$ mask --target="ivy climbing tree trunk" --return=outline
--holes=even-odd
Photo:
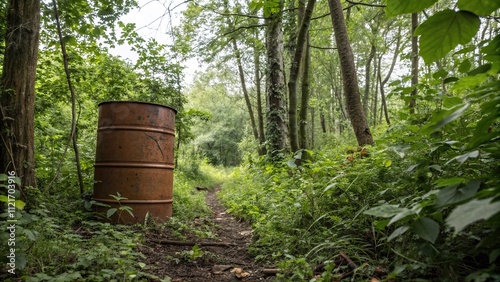
[[[285,84],[283,66],[283,42],[282,19],[281,12],[283,8],[283,0],[279,0],[279,11],[271,13],[266,20],[267,25],[266,34],[267,66],[267,91],[268,103],[266,136],[267,146],[267,154],[271,161],[276,161],[280,159],[280,154],[286,147],[286,133],[285,112],[283,103],[285,88]]]
[[[2,78],[0,82],[1,98],[0,96],[1,122],[2,127],[0,131],[1,139],[0,162],[1,172],[7,172],[14,171],[21,180],[21,192],[23,192],[22,187],[31,186],[36,187],[34,151],[34,113],[36,68],[38,56],[39,35],[40,29],[40,0],[10,0],[7,11],[7,28],[5,38],[5,49]]]
[[[290,77],[288,82],[289,102],[289,129],[291,150],[294,152],[298,150],[299,146],[297,122],[297,82],[301,68],[301,64],[303,60],[304,48],[307,41],[307,37],[309,25],[316,0],[309,0],[304,12],[301,22],[297,38],[297,43],[292,63],[290,69]]]
[[[348,115],[352,125],[359,145],[373,144],[373,139],[363,109],[361,102],[360,94],[353,54],[349,40],[342,7],[340,0],[328,0],[335,35],[335,39],[339,56],[342,73],[344,92],[346,99],[346,104]]]

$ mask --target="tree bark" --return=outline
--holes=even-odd
[[[237,63],[238,71],[242,90],[250,119],[251,124],[252,132],[256,141],[259,141],[259,137],[257,128],[254,115],[253,110],[248,91],[246,86],[246,82],[242,63],[240,51],[239,51],[236,40],[233,38],[231,39],[232,43],[233,51],[234,51]]]
[[[411,27],[412,35],[412,65],[411,63],[412,76],[411,83],[414,88],[411,94],[412,97],[409,104],[410,112],[412,115],[415,111],[416,101],[414,97],[417,93],[418,75],[418,71],[419,67],[418,65],[419,61],[418,50],[418,37],[414,35],[414,33],[419,24],[418,17],[418,13],[412,13],[412,29]]]
[[[368,58],[365,68],[365,86],[363,100],[363,109],[366,116],[368,116],[369,95],[370,91],[371,79],[371,64],[375,56],[376,51],[376,47],[374,42],[373,41],[369,44],[371,44],[370,52]]]
[[[342,6],[340,0],[328,0],[331,14],[332,23],[334,30],[338,53],[339,53],[340,64],[342,71],[344,89],[344,93],[346,98],[346,104],[349,117],[359,146],[363,146],[369,144],[373,144],[373,138],[362,107],[359,88],[352,50],[348,37],[347,29],[343,14]]]
[[[237,42],[233,34],[230,39],[237,65],[240,82],[245,102],[248,112],[250,119],[252,131],[255,140],[258,142],[259,138],[256,124],[252,106],[246,84],[245,76],[242,63],[241,54],[238,47]],[[227,23],[230,30],[234,30],[234,24],[228,16]],[[229,13],[228,1],[224,1],[224,7],[227,13]]]
[[[21,193],[23,187],[36,186],[34,150],[34,113],[36,69],[38,54],[40,23],[40,0],[10,0],[7,11],[7,29],[5,39],[5,49],[2,78],[0,83],[1,95],[0,99],[1,123],[0,135],[1,135],[0,165],[2,172],[14,171],[21,180]]]
[[[386,121],[388,125],[390,125],[390,121],[388,116],[388,112],[385,94],[384,91],[385,84],[388,82],[391,76],[398,58],[400,46],[401,44],[401,28],[400,25],[398,28],[398,32],[396,44],[390,68],[386,76],[382,81],[381,78],[381,58],[380,56],[379,63],[379,69],[378,76],[381,96],[382,102],[382,106]]]
[[[267,63],[267,90],[268,104],[266,138],[268,147],[267,154],[271,161],[277,161],[281,159],[281,153],[286,147],[286,133],[285,112],[283,104],[285,85],[283,63],[283,42],[282,19],[281,11],[283,8],[283,0],[279,1],[279,12],[273,13],[266,19],[267,24],[266,37]]]
[[[263,118],[262,103],[261,78],[260,73],[260,54],[258,48],[254,46],[254,63],[255,81],[257,101],[257,116],[258,124],[259,146],[259,155],[266,155],[265,141],[264,120]],[[256,38],[257,40],[257,35]]]
[[[297,38],[297,43],[292,63],[290,69],[290,75],[288,83],[289,97],[289,110],[288,108],[290,143],[292,152],[296,152],[299,148],[297,121],[297,81],[298,79],[304,52],[304,47],[307,40],[309,25],[316,0],[309,0],[303,16]]]
[[[309,104],[310,92],[310,70],[311,60],[309,42],[309,34],[308,32],[305,46],[304,63],[302,81],[302,88],[300,109],[299,116],[299,145],[300,149],[308,149],[306,128],[307,124],[307,113]],[[314,132],[314,126],[312,126],[312,132]],[[311,140],[311,147],[313,143]],[[314,122],[314,120],[311,121]]]

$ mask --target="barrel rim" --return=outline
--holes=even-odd
[[[160,104],[152,103],[148,102],[136,101],[106,101],[98,104],[98,108],[99,107],[104,104],[118,103],[125,104],[125,103],[130,104],[143,104],[157,106],[167,108],[174,111],[174,112],[176,115],[178,111],[175,108],[168,106]]]

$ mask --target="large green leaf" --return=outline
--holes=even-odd
[[[423,133],[428,134],[438,130],[442,127],[453,121],[458,118],[468,109],[470,105],[471,104],[467,103],[463,106],[458,108],[456,107],[448,111],[443,111],[439,113],[432,118],[431,122],[422,129]]]
[[[365,211],[364,214],[375,216],[388,218],[400,213],[409,210],[406,208],[402,208],[395,205],[383,205],[381,206],[377,206]]]
[[[389,241],[389,242],[394,239],[404,234],[410,227],[408,226],[402,226],[398,228],[386,239]]]
[[[457,206],[451,213],[446,220],[447,224],[455,229],[454,232],[455,236],[457,234],[469,225],[474,223],[480,220],[486,220],[496,214],[500,212],[500,202],[493,202],[493,198],[488,198],[479,200],[477,199],[472,200],[464,204]]]
[[[414,35],[420,35],[420,54],[426,63],[431,63],[442,58],[450,51],[460,44],[464,44],[469,42],[479,29],[480,23],[479,17],[472,13],[464,11],[455,11],[447,9],[437,13],[430,17],[417,28]]]
[[[436,207],[442,207],[442,206],[460,202],[473,197],[478,190],[481,184],[480,180],[472,180],[464,186],[458,189],[458,185],[449,186],[440,190],[436,196],[437,197],[436,202]]]
[[[437,238],[438,237],[440,228],[438,223],[431,219],[426,217],[421,217],[414,223],[412,227],[414,232],[418,235],[423,239],[428,241],[432,243],[434,243]]]
[[[386,12],[388,17],[390,17],[402,14],[413,13],[419,12],[437,2],[437,0],[387,0]]]
[[[494,12],[495,11],[500,8],[500,1],[496,0],[459,0],[457,4],[459,9],[469,11],[479,16],[487,16]]]

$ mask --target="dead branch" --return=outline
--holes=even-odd
[[[342,259],[346,261],[348,266],[353,270],[354,270],[359,267],[345,254],[345,253],[341,251],[339,254]]]
[[[184,241],[179,241],[169,240],[163,239],[165,240],[153,239],[149,239],[150,242],[152,242],[165,245],[188,246],[192,246],[196,245],[201,246],[237,246],[239,245],[235,243],[225,242],[204,242]]]
[[[347,2],[353,6],[355,5],[359,5],[371,7],[376,7],[385,8],[386,6],[387,5],[373,4],[365,3],[361,2],[357,2],[350,0],[346,0],[346,2]]]

